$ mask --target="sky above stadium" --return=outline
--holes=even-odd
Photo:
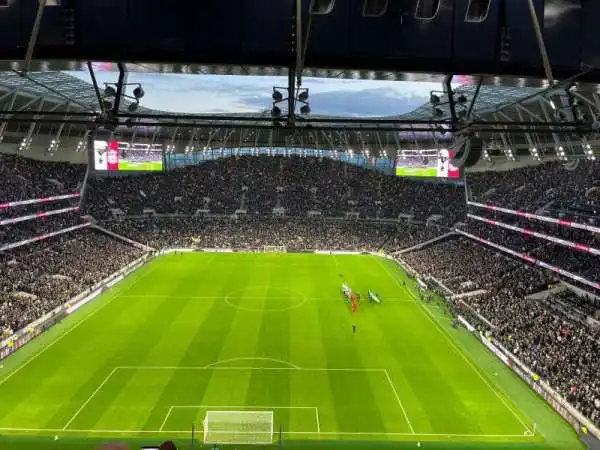
[[[287,86],[286,77],[257,76],[165,74],[130,73],[128,83],[141,83],[146,93],[141,103],[145,107],[173,112],[192,113],[258,113],[271,108],[271,96],[273,86]],[[311,78],[303,78],[303,86],[310,90],[310,104],[313,114],[355,117],[382,116],[391,116],[407,113],[428,102],[431,90],[441,90],[441,83],[410,81],[389,81]],[[116,82],[117,74],[113,72],[97,72],[96,76],[99,84]],[[84,81],[91,82],[88,72],[66,72]]]

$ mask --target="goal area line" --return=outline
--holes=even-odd
[[[440,433],[422,433],[400,432],[333,432],[323,431],[319,432],[299,431],[282,431],[282,435],[299,435],[350,436],[401,436],[418,438],[418,437],[461,438],[512,439],[517,438],[531,440],[538,439],[539,435],[521,434],[474,434]],[[11,433],[53,433],[57,435],[66,434],[75,434],[79,433],[92,435],[97,434],[126,434],[130,435],[143,434],[168,434],[177,435],[190,434],[192,429],[184,430],[137,430],[125,429],[121,430],[117,429],[85,429],[37,428],[0,428],[0,432]]]

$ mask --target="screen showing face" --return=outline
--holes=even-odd
[[[115,140],[109,141],[97,141],[94,141],[94,156],[95,160],[94,169],[100,171],[163,171],[163,156],[162,145],[158,144],[148,144],[121,142]]]
[[[456,179],[460,178],[460,171],[452,165],[451,158],[454,156],[453,151],[445,149],[438,150],[434,149],[431,150],[405,150],[401,151],[396,160],[396,176],[416,177],[445,178]]]

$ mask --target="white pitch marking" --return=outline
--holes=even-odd
[[[171,406],[168,411],[160,427],[159,431],[162,432],[171,414],[174,407],[175,406]]]
[[[394,384],[390,377],[388,372],[385,368],[384,371],[387,381],[389,384],[393,392],[397,402],[401,409],[405,419],[412,433],[415,434],[415,431],[404,407],[399,396]]]
[[[456,352],[489,388],[505,406],[508,410],[519,422],[523,426],[525,430],[531,432],[530,428],[508,403],[504,397],[491,384],[481,373],[479,369],[468,359],[462,351],[448,336],[439,323],[434,320],[429,312],[424,315],[433,323],[449,344]],[[375,258],[379,265],[383,267],[390,278],[400,286],[400,282],[378,258]],[[414,299],[416,304],[424,309],[426,309],[424,305],[418,299],[410,289],[406,289]]]
[[[211,408],[230,409],[245,409],[243,408],[252,409],[311,409],[316,408],[311,406],[281,406],[265,405],[261,406],[253,405],[242,406],[238,405],[211,405],[205,404],[203,405],[174,405],[170,408],[199,409]]]
[[[504,439],[509,438],[536,439],[535,435],[513,434],[463,434],[441,433],[374,432],[320,432],[321,435],[360,436],[399,436],[422,437],[454,437],[477,438],[495,438]],[[75,433],[98,434],[128,434],[132,435],[139,434],[157,434],[161,433],[182,434],[189,434],[191,430],[126,430],[104,429],[69,429],[65,430],[59,429],[31,428],[0,428],[0,432],[33,433]],[[292,435],[313,435],[317,434],[316,432],[298,431],[285,431],[281,434]]]
[[[222,303],[229,297],[225,296],[173,296],[164,294],[166,295],[119,295],[119,298],[142,299],[161,299],[184,300],[191,300],[193,303],[202,304]],[[340,298],[338,298],[337,294],[330,297],[304,297],[309,301],[319,303],[331,302],[336,303],[340,302]],[[388,303],[408,303],[413,304],[413,300],[408,300],[404,297],[386,297],[385,300]],[[260,300],[266,297],[247,296],[243,296],[244,299],[251,300]],[[276,300],[278,299],[287,300],[294,297],[269,296],[268,298]],[[199,301],[195,302],[193,300],[208,300],[210,301]]]
[[[269,361],[279,363],[292,369],[302,370],[302,368],[290,362],[283,360],[274,358],[264,357],[238,357],[234,358],[231,358],[214,362],[206,365],[204,368],[214,368],[218,367],[218,365],[231,362],[240,361],[254,361],[252,360],[261,361]],[[223,368],[227,368],[226,366]]]
[[[318,407],[315,407],[315,416],[317,428],[317,433],[321,433],[320,421]]]
[[[383,372],[387,369],[377,368],[313,368],[291,367],[263,367],[223,366],[225,367],[213,366],[208,367],[206,366],[119,366],[115,369],[124,370],[224,370],[235,370],[239,371],[248,370],[287,370],[310,371],[333,371],[356,372]]]
[[[114,375],[118,369],[116,366],[105,378],[101,383],[92,393],[71,418],[66,424],[63,428],[63,430],[67,429],[69,426],[81,412],[90,402],[95,396],[110,379]]]

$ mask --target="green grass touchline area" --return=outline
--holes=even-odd
[[[583,448],[576,433],[539,397],[467,331],[453,328],[441,302],[422,303],[413,282],[395,262],[369,255],[265,254],[253,253],[190,253],[165,255],[154,260],[5,360],[0,369],[0,449],[33,450],[90,449],[107,440],[128,441],[133,449],[171,438],[183,449],[203,447],[203,421],[208,412],[272,412],[275,443],[281,434],[284,447],[371,448],[377,446],[471,449],[514,448],[571,450]],[[342,282],[363,295],[358,311],[353,314],[339,292]],[[367,290],[376,290],[383,303],[367,303]]]

